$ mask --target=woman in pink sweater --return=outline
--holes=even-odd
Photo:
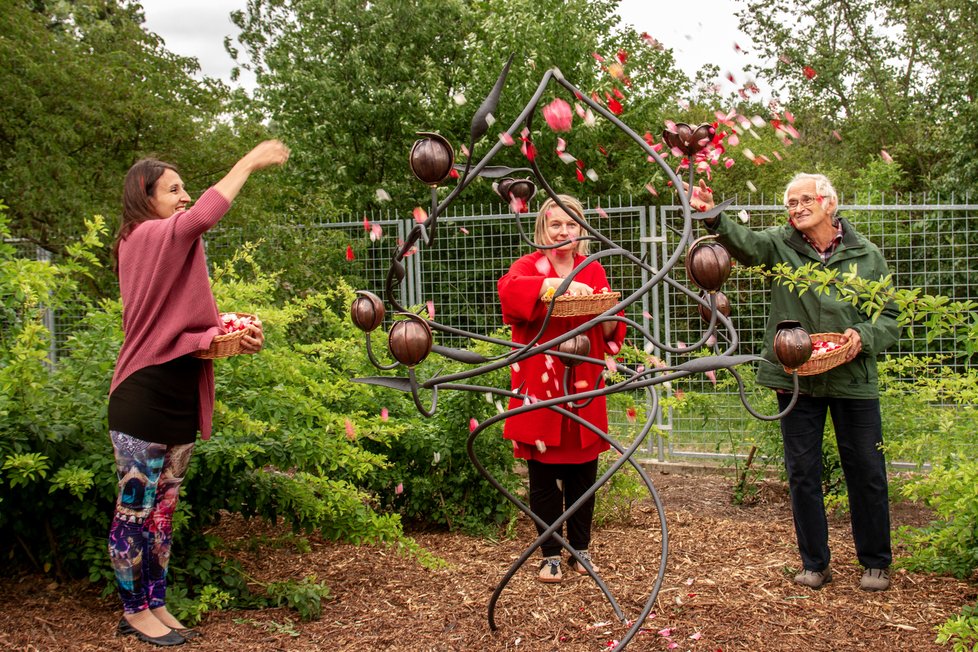
[[[172,534],[172,517],[198,432],[206,439],[210,436],[214,396],[213,363],[189,355],[210,345],[213,337],[222,333],[220,317],[211,289],[201,236],[220,221],[252,172],[286,162],[290,152],[280,141],[270,140],[258,145],[235,164],[229,173],[188,209],[191,200],[174,166],[150,158],[139,161],[128,171],[124,185],[122,220],[113,248],[123,306],[124,341],[120,351],[110,389],[108,416],[119,481],[119,491],[108,546],[124,610],[117,631],[159,646],[178,645],[200,634],[183,626],[166,608],[166,577]],[[242,340],[246,353],[257,353],[265,339],[258,322]]]

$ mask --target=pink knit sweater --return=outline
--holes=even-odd
[[[120,351],[110,389],[110,394],[131,374],[145,367],[164,363],[195,351],[208,348],[213,338],[222,333],[218,308],[212,294],[201,235],[216,224],[227,211],[231,204],[213,188],[206,191],[189,210],[179,212],[167,219],[149,220],[138,225],[119,245],[119,279],[123,310],[124,341]],[[204,360],[199,382],[200,431],[203,439],[210,438],[215,392],[212,360]]]

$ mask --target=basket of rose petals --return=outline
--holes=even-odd
[[[555,290],[550,287],[541,299],[548,307],[551,302],[554,304],[552,316],[557,317],[590,316],[599,315],[614,306],[619,301],[620,293],[616,292],[599,292],[589,295],[562,295],[554,299]]]
[[[214,337],[208,349],[198,351],[193,353],[194,357],[205,359],[213,359],[233,356],[241,353],[241,340],[249,331],[249,326],[257,320],[254,314],[237,313],[224,313],[220,315],[223,329],[225,333]]]
[[[814,333],[810,335],[812,342],[812,356],[796,370],[799,376],[805,376],[821,374],[844,363],[852,342],[844,335],[840,333]]]

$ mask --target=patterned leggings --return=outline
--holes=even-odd
[[[180,487],[187,470],[194,444],[170,445],[147,442],[118,431],[110,431],[119,481],[119,491],[113,520],[109,531],[108,548],[125,614],[132,614],[150,608],[165,606],[166,576],[172,539],[172,518],[177,502]]]

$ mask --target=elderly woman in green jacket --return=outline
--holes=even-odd
[[[889,588],[889,567],[892,560],[886,466],[881,448],[882,436],[876,356],[899,339],[896,307],[889,304],[875,322],[847,301],[839,300],[835,292],[799,294],[781,283],[771,287],[771,299],[762,355],[776,363],[772,348],[776,326],[782,320],[796,320],[809,332],[841,332],[853,343],[844,364],[821,374],[799,378],[800,394],[796,407],[780,421],[796,534],[803,568],[793,581],[816,590],[832,580],[822,484],[822,441],[827,413],[831,415],[848,490],[853,536],[858,559],[865,570],[859,583],[862,590],[879,591]],[[838,197],[830,181],[824,175],[798,174],[787,184],[784,199],[789,218],[786,225],[755,231],[722,214],[707,226],[738,261],[746,265],[772,267],[781,262],[796,268],[813,262],[846,273],[854,264],[858,277],[876,281],[890,274],[880,250],[837,213]],[[758,383],[776,390],[782,411],[790,403],[793,378],[778,365],[760,365]],[[711,192],[702,180],[692,193],[691,207],[708,211],[714,204]]]

